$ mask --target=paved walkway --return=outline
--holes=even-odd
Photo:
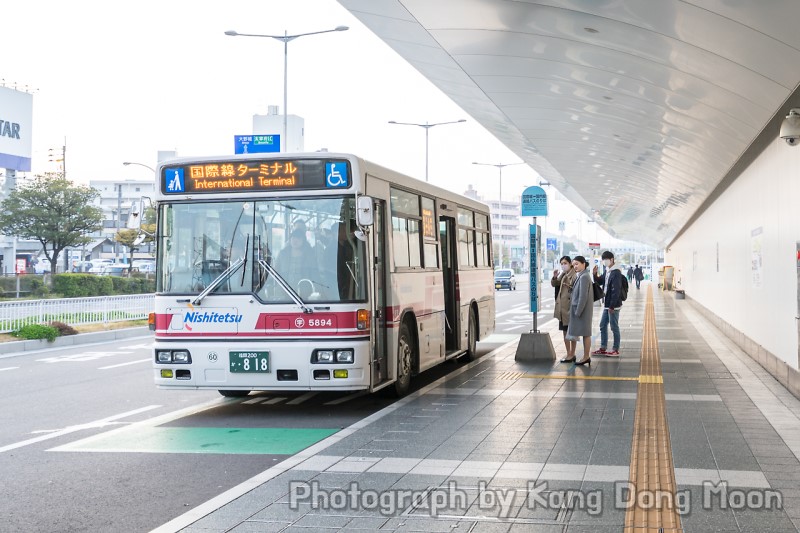
[[[711,532],[757,531],[788,532],[800,527],[800,402],[693,309],[691,304],[656,292],[652,300],[663,384],[662,402],[668,426],[666,445],[671,447],[671,465],[653,473],[648,492],[631,484],[637,471],[647,466],[648,454],[632,453],[632,446],[653,446],[652,460],[661,449],[635,423],[637,400],[657,376],[639,376],[648,286],[644,283],[640,292],[633,289],[621,313],[622,358],[593,358],[591,366],[543,363],[521,365],[513,361],[517,342],[512,342],[272,468],[156,530],[198,532],[338,531],[511,532],[620,532],[638,509],[677,514],[679,526],[664,531]],[[559,331],[550,331],[560,358],[565,354]],[[664,483],[670,473],[678,485],[669,491]],[[625,531],[659,531],[649,526]]]

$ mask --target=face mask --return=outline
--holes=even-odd
[[[607,259],[603,260],[603,264],[605,267],[609,267],[611,263],[611,261],[612,260]]]
[[[570,265],[566,265],[562,264],[561,266],[561,270],[566,273],[570,269]]]

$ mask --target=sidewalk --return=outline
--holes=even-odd
[[[13,341],[0,343],[0,356],[24,353],[26,352],[60,348],[76,345],[81,345],[98,343],[130,338],[148,336],[152,336],[152,334],[146,325],[141,327],[125,328],[58,337],[52,342],[42,339]]]
[[[635,416],[642,392],[656,375],[640,376],[647,284],[640,291],[632,290],[621,314],[622,358],[593,358],[591,367],[556,363],[518,364],[513,360],[517,342],[512,342],[268,470],[165,525],[155,531],[217,532],[222,531],[335,531],[620,532],[626,522],[630,469],[645,467],[630,455],[637,442]],[[678,485],[652,498],[670,498],[684,531],[796,531],[800,521],[800,403],[686,302],[655,292],[653,305],[665,409],[672,452],[669,469]],[[548,328],[560,358],[565,354],[561,334]]]

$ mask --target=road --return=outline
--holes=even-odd
[[[0,492],[4,512],[0,531],[149,531],[273,466],[285,458],[389,405],[393,400],[382,395],[334,393],[255,393],[245,399],[225,399],[213,391],[164,391],[154,388],[150,371],[151,338],[141,338],[0,357],[0,472],[4,472]],[[527,286],[519,283],[517,291],[498,291],[496,333],[477,345],[482,356],[531,328]],[[460,362],[448,362],[417,377],[412,384],[418,389],[460,367]],[[547,286],[540,319],[540,326],[552,316],[552,294]],[[254,454],[252,442],[274,443],[258,448]],[[280,436],[282,447],[274,447],[275,436]]]

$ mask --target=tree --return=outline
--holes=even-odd
[[[130,253],[129,266],[130,264],[132,267],[134,252],[138,249],[141,244],[141,242],[137,240],[139,235],[139,230],[133,229],[121,229],[114,235],[114,240],[119,243],[128,248]]]
[[[61,173],[48,173],[35,176],[33,180],[13,190],[0,205],[0,231],[5,234],[40,241],[44,252],[51,265],[51,272],[55,273],[59,254],[67,247],[78,247],[92,241],[87,235],[102,228],[103,212],[98,208],[89,204],[100,194],[93,188],[77,185],[65,179]]]

